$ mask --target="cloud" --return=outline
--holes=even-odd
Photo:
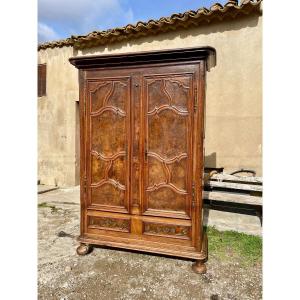
[[[47,41],[59,39],[59,37],[57,33],[49,26],[43,23],[39,22],[38,25],[38,41],[41,42],[45,42]]]
[[[130,7],[126,12],[124,16],[126,21],[126,25],[129,23],[134,23],[135,19],[134,21],[134,16],[133,11]]]
[[[128,5],[127,0],[46,0],[39,0],[38,14],[39,22],[49,27],[56,28],[60,34],[60,38],[64,38],[73,34],[78,35],[85,34],[94,30],[102,30],[132,23],[134,19],[132,10]]]

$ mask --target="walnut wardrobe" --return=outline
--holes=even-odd
[[[215,64],[215,50],[210,47],[203,47],[147,52],[142,52],[111,55],[87,56],[70,58],[70,62],[79,69],[80,111],[80,186],[81,208],[80,231],[78,254],[83,255],[88,253],[94,245],[103,245],[187,258],[196,260],[193,266],[194,271],[202,273],[206,270],[204,262],[207,258],[207,240],[202,223],[202,198],[204,157],[203,153],[204,127],[205,81],[207,69]]]

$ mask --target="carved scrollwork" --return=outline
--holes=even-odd
[[[168,82],[169,80],[169,82],[177,84],[180,88],[187,89],[188,89],[191,87],[184,85],[184,83],[178,80],[174,79],[167,79]]]
[[[182,81],[179,80],[174,78],[152,78],[148,79],[149,84],[151,84],[155,82],[163,80],[165,82],[163,83],[169,82],[177,84],[180,87],[186,89],[190,89],[190,87],[185,85]]]
[[[184,116],[186,116],[190,113],[186,110],[183,110],[179,109],[175,106],[169,104],[165,104],[158,107],[156,106],[155,105],[154,109],[147,113],[147,115],[151,116],[152,115],[157,115],[162,111],[166,110],[170,110],[174,112],[179,115]]]
[[[115,83],[118,83],[123,86],[126,87],[127,85],[123,82],[119,80],[110,81],[112,80],[108,81],[106,81],[98,83],[94,89],[89,92],[94,93],[95,93],[102,87],[106,85],[111,85],[111,89],[110,90],[107,94],[107,95],[106,99],[107,98],[111,95],[114,89]]]
[[[96,152],[98,151],[92,150],[91,153],[91,155],[95,156],[97,159],[101,159],[105,161],[111,161],[111,160],[113,161],[120,157],[127,155],[125,151],[121,151],[111,156],[104,156],[103,154]]]
[[[119,157],[123,157],[127,154],[126,153],[125,151],[120,151],[120,152],[108,157],[101,154],[94,150],[92,150],[91,153],[91,155],[95,156],[98,160],[99,159],[106,161],[107,163],[106,167],[104,171],[104,178],[98,182],[96,183],[92,183],[91,186],[92,187],[94,188],[99,187],[105,184],[110,184],[117,188],[121,190],[126,190],[125,186],[118,181],[109,177],[109,172],[112,166],[114,160],[118,159]]]
[[[188,236],[189,234],[189,227],[185,226],[174,225],[160,224],[149,223],[145,223],[144,232],[150,234],[161,235],[180,236]]]
[[[98,83],[94,89],[90,90],[90,93],[94,94],[101,88],[107,85],[111,85],[111,81],[107,81],[99,83]]]
[[[177,114],[182,116],[186,116],[190,114],[189,113],[188,110],[183,110],[172,104],[173,101],[171,96],[167,88],[166,83],[168,82],[175,83],[179,85],[179,87],[186,89],[189,89],[189,87],[184,85],[182,82],[175,79],[163,78],[159,78],[161,79],[154,79],[149,82],[150,85],[156,81],[160,81],[162,82],[162,86],[160,88],[162,93],[165,94],[168,100],[168,104],[164,104],[160,106],[155,106],[151,111],[147,112],[147,115],[151,116],[152,115],[157,115],[162,111],[166,110],[170,110]]]
[[[127,115],[126,114],[122,109],[112,106],[105,106],[94,112],[92,112],[89,114],[93,117],[98,116],[100,115],[106,111],[111,111],[123,117]]]
[[[95,94],[100,88],[107,85],[111,85],[111,87],[104,97],[103,99],[102,106],[101,108],[89,114],[93,117],[101,115],[103,112],[108,111],[112,111],[117,114],[121,116],[126,116],[126,113],[121,109],[117,107],[110,105],[108,105],[109,100],[113,93],[114,92],[116,83],[117,83],[125,87],[127,86],[126,84],[121,81],[116,80],[112,81],[108,81],[99,83],[94,89],[90,91],[91,94]]]
[[[105,229],[119,230],[129,232],[130,226],[129,220],[112,218],[89,217],[89,226],[102,228]]]
[[[170,188],[174,191],[180,194],[184,195],[188,194],[186,190],[180,189],[174,185],[171,181],[172,179],[172,175],[170,170],[167,164],[171,164],[175,162],[178,162],[183,159],[188,157],[187,153],[182,153],[174,157],[167,159],[168,158],[163,158],[159,155],[157,153],[151,152],[147,152],[147,156],[152,157],[160,161],[165,171],[166,178],[164,182],[158,183],[153,184],[153,185],[146,188],[146,191],[150,192],[155,191],[161,188],[166,188],[164,187]]]
[[[154,152],[149,151],[148,153],[147,151],[147,156],[156,158],[157,159],[162,162],[167,163],[165,164],[170,164],[176,161],[177,162],[181,161],[180,160],[188,157],[187,153],[182,153],[178,155],[171,158],[164,158],[158,154]]]
[[[161,188],[170,188],[174,191],[180,194],[184,195],[188,194],[186,190],[181,189],[177,188],[174,184],[165,182],[160,182],[162,183],[156,183],[146,189],[146,191],[150,192],[155,191]]]
[[[103,179],[96,183],[92,183],[91,186],[93,188],[101,187],[102,185],[106,184],[110,184],[114,186],[116,188],[120,190],[121,190],[125,191],[126,189],[125,185],[122,184],[118,181],[114,179],[110,178],[106,179]]]

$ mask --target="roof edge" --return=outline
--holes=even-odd
[[[172,31],[181,28],[188,28],[194,26],[206,25],[216,21],[222,21],[256,13],[257,14],[262,15],[262,8],[261,4],[263,0],[243,0],[240,5],[239,5],[237,0],[230,0],[223,6],[218,3],[213,4],[210,9],[204,8],[200,8],[196,11],[191,10],[183,13],[173,14],[169,17],[163,17],[157,20],[150,20],[146,22],[139,21],[135,25],[129,24],[123,27],[100,31],[94,31],[86,35],[76,36],[72,36],[66,39],[57,41],[49,42],[38,45],[38,50],[68,46],[72,46],[76,49],[90,48],[102,45],[110,44],[116,42],[147,36],[154,35],[159,33]]]

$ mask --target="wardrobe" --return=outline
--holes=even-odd
[[[102,245],[186,258],[196,260],[192,267],[195,272],[202,273],[206,271],[205,262],[207,258],[207,237],[203,231],[202,200],[204,157],[204,124],[206,73],[215,63],[215,50],[210,47],[201,47],[147,52],[74,57],[69,60],[79,71],[80,123],[80,198],[81,208],[79,246],[76,253],[84,256],[92,250],[93,245]]]

